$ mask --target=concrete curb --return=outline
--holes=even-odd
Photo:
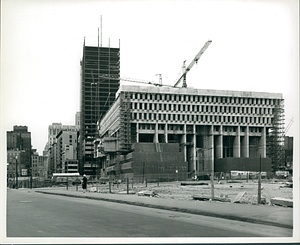
[[[276,222],[265,220],[261,220],[252,218],[236,216],[232,215],[216,213],[193,209],[173,207],[172,206],[168,206],[158,205],[140,202],[123,200],[110,198],[97,197],[87,196],[75,195],[73,194],[57,193],[45,191],[40,191],[36,190],[35,192],[45,194],[65,196],[77,198],[81,198],[97,200],[104,201],[119,203],[138,206],[153,208],[172,211],[187,213],[193,214],[213,217],[245,222],[265,225],[269,225],[284,228],[293,229],[293,225],[284,224]]]

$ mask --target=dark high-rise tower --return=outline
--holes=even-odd
[[[83,57],[81,63],[81,103],[80,101],[81,120],[79,142],[79,148],[80,146],[79,154],[80,168],[79,170],[81,174],[96,175],[96,162],[94,156],[93,142],[98,133],[97,130],[97,122],[99,118],[103,117],[114,101],[116,93],[119,87],[120,81],[118,78],[120,77],[120,48],[85,46],[84,42],[83,51]],[[108,78],[113,76],[113,79]]]

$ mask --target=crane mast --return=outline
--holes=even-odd
[[[181,79],[183,80],[183,84],[182,87],[185,88],[187,87],[186,80],[186,75],[191,69],[194,65],[194,64],[198,62],[199,59],[211,43],[212,41],[210,40],[206,42],[202,48],[195,57],[192,61],[188,66],[189,67],[185,67],[185,63],[186,61],[183,62],[183,73],[177,81],[174,86],[175,87],[180,83]]]

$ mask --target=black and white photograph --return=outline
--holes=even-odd
[[[126,244],[241,243],[299,243],[299,0],[112,0],[1,0],[1,122],[1,189],[0,193],[1,209],[0,242],[4,244]]]

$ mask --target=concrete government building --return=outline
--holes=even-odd
[[[98,127],[100,139],[95,141],[97,154],[101,164],[101,176],[115,175],[121,177],[131,177],[135,174],[143,174],[147,168],[147,173],[184,173],[181,178],[185,178],[193,174],[201,175],[210,172],[213,167],[215,172],[227,172],[233,170],[258,171],[259,158],[262,160],[262,171],[270,172],[276,169],[276,150],[274,146],[280,144],[283,126],[283,96],[279,93],[213,90],[206,90],[190,88],[181,88],[145,86],[137,86],[121,85],[117,93],[115,102],[98,123]]]

